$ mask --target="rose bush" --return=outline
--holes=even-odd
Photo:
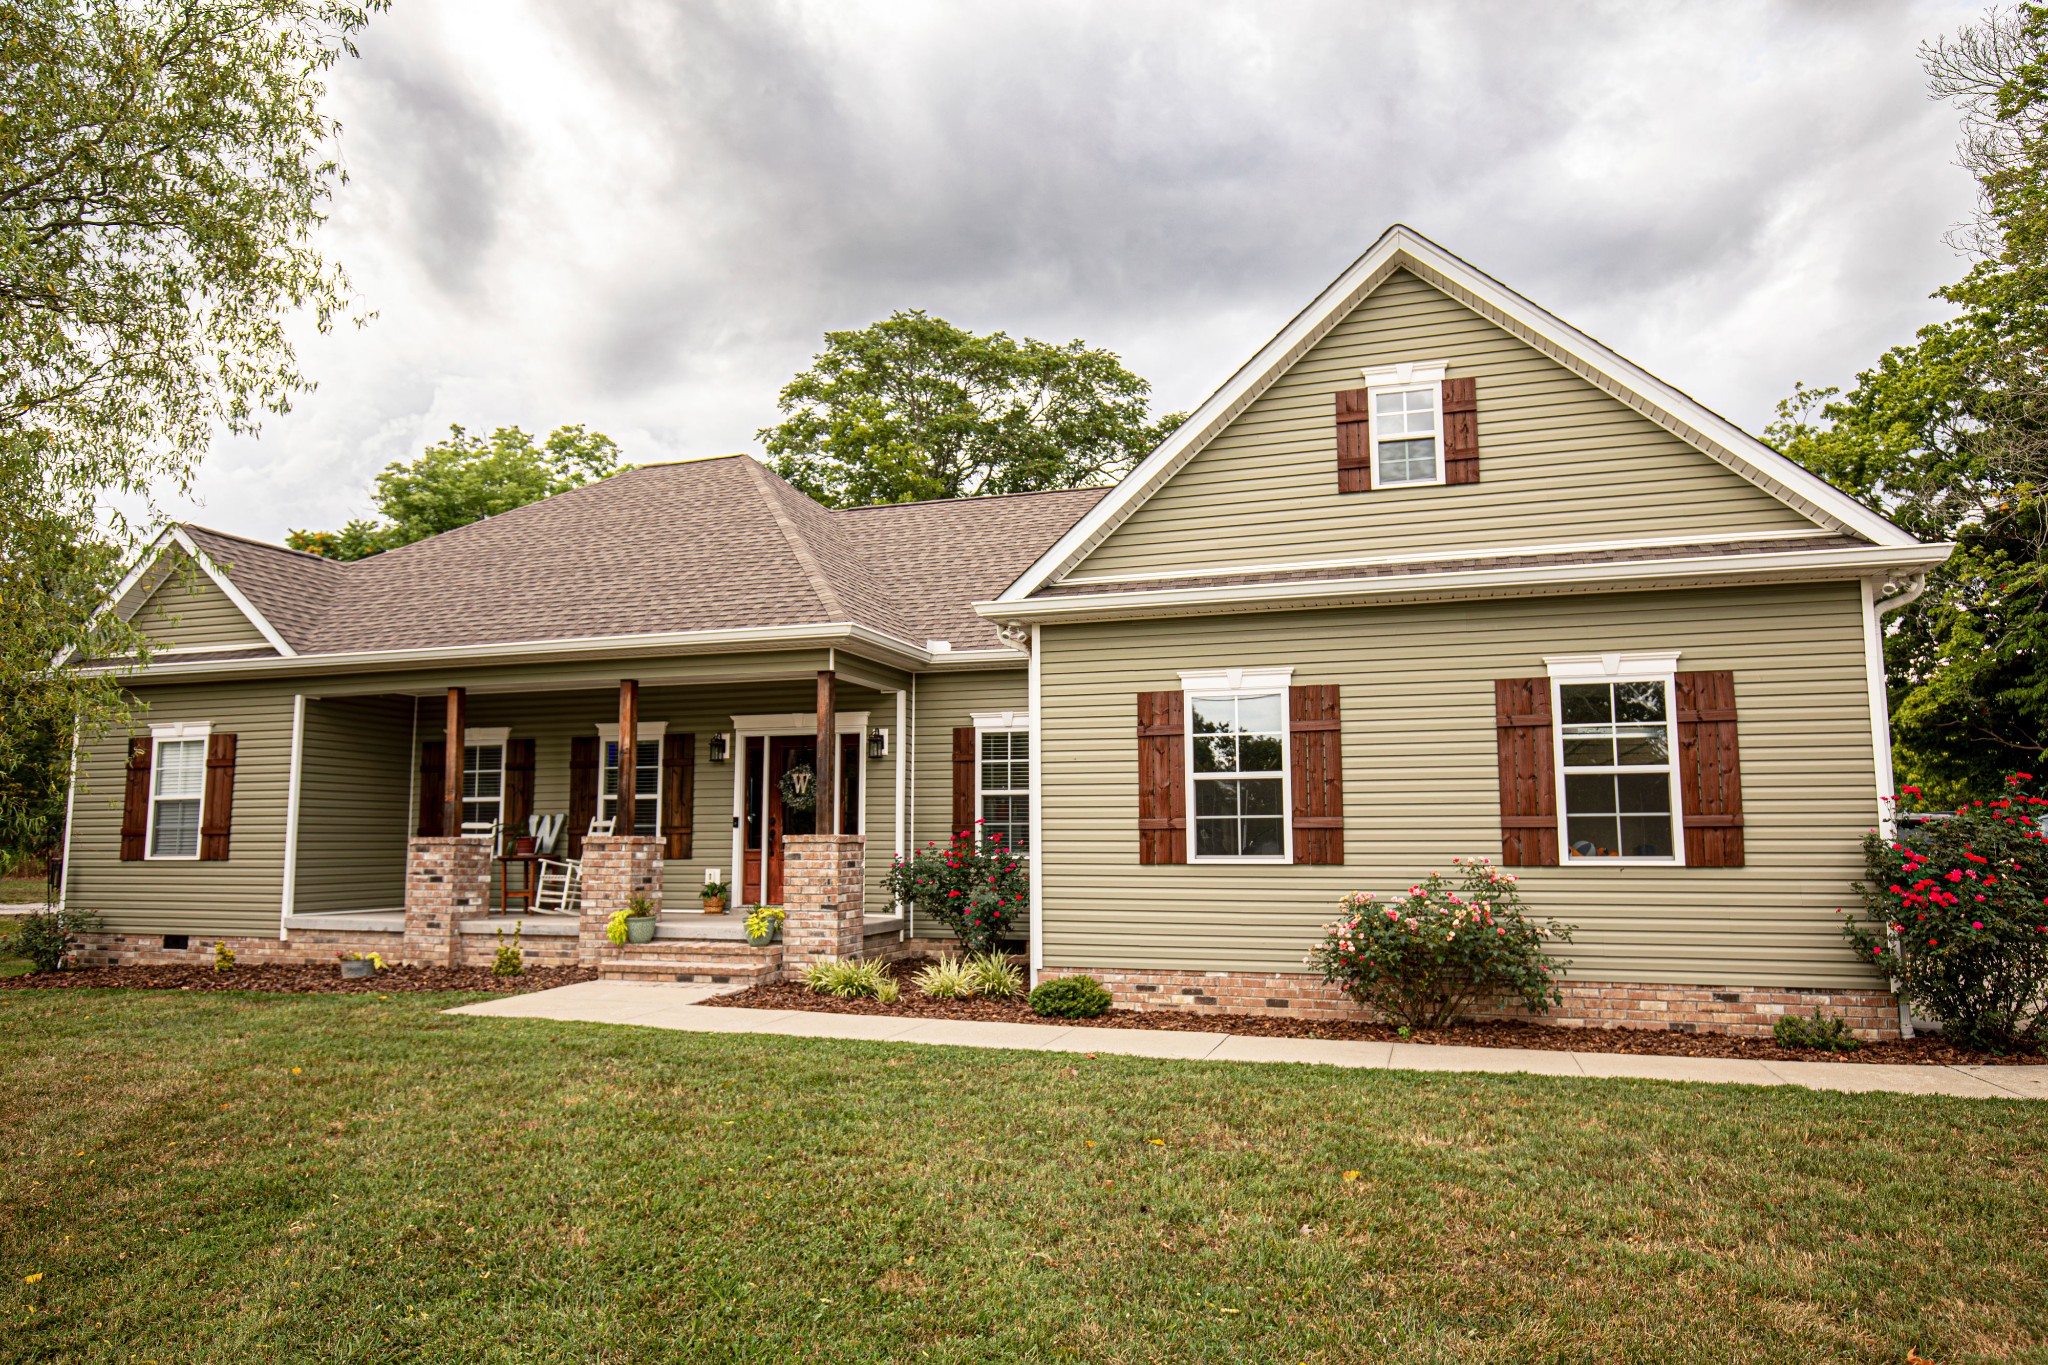
[[[1462,878],[1455,888],[1436,871],[1397,900],[1382,903],[1370,891],[1344,897],[1340,917],[1324,927],[1324,939],[1304,959],[1361,1004],[1400,1024],[1418,1028],[1448,1026],[1467,1007],[1482,999],[1517,998],[1540,1014],[1561,999],[1556,983],[1568,964],[1543,952],[1545,941],[1569,942],[1574,927],[1551,921],[1536,923],[1525,916],[1516,877],[1502,872],[1484,858],[1454,860]]]
[[[1845,920],[1844,934],[1864,958],[1890,974],[1906,1001],[1942,1023],[1945,1034],[1963,1046],[2001,1052],[2038,1043],[2048,1008],[2048,840],[2036,823],[2048,800],[2030,793],[2031,774],[2014,774],[2003,798],[1974,802],[1931,818],[1913,809],[1921,793],[1909,786],[1900,793],[1900,835],[1889,840],[1873,832],[1865,838],[1866,880],[1858,884],[1865,913]]]
[[[978,840],[975,829],[957,833],[944,848],[934,842],[893,863],[885,884],[894,901],[913,906],[919,914],[932,916],[951,929],[970,955],[994,953],[1000,939],[1011,936],[1011,929],[1028,904],[1029,876],[1022,856],[1007,851],[999,834]]]

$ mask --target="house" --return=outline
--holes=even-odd
[[[1489,855],[1515,867],[1530,905],[1579,925],[1560,1021],[1765,1030],[1778,1012],[1824,1006],[1873,1036],[1898,1030],[1896,999],[1841,943],[1838,921],[1891,782],[1880,645],[1883,612],[1912,598],[1949,547],[1923,543],[1427,239],[1396,226],[1295,317],[1116,488],[827,511],[745,457],[648,467],[358,563],[339,564],[190,527],[172,529],[120,593],[165,647],[130,683],[150,709],[131,737],[80,756],[64,896],[108,921],[96,954],[151,959],[223,938],[262,953],[327,953],[370,936],[468,961],[494,918],[476,898],[492,822],[565,811],[597,900],[666,887],[663,938],[606,968],[738,979],[776,969],[710,942],[677,903],[712,868],[738,900],[825,906],[827,953],[935,932],[887,913],[879,882],[891,855],[981,819],[1031,856],[1033,973],[1093,973],[1126,1003],[1332,1015],[1350,1007],[1301,971],[1302,955],[1345,892],[1398,890],[1456,857]],[[814,771],[823,821],[784,802],[785,773]],[[640,838],[580,834],[621,808]]]

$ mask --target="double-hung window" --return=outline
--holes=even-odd
[[[976,807],[982,839],[994,841],[999,835],[1002,847],[1023,855],[1032,847],[1030,732],[1028,718],[1014,713],[973,716],[977,740]]]
[[[158,731],[154,740],[147,854],[150,859],[196,859],[199,855],[206,771],[207,729],[201,726],[195,738],[190,733],[194,727],[179,726]]]
[[[1291,857],[1288,802],[1287,672],[1229,670],[1221,673],[1182,674],[1188,723],[1188,753],[1193,861],[1286,861]]]
[[[1443,450],[1442,381],[1447,364],[1440,362],[1432,364],[1410,364],[1365,370],[1370,404],[1372,483],[1374,488],[1442,484],[1445,480]]]
[[[463,834],[488,834],[502,820],[505,783],[505,755],[509,732],[504,729],[487,730],[472,728],[465,730],[463,753]]]
[[[655,836],[661,829],[661,753],[665,722],[643,722],[636,727],[634,774],[633,830],[614,829],[618,833]],[[616,819],[619,775],[619,738],[617,725],[602,725],[600,729],[604,744],[598,818]]]
[[[1672,672],[1676,655],[1550,660],[1554,698],[1565,861],[1636,860],[1650,862],[1682,862],[1682,843],[1677,836],[1676,744]]]

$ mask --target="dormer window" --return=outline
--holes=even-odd
[[[1376,488],[1434,485],[1445,482],[1442,383],[1446,364],[1439,362],[1371,368],[1364,371],[1369,399],[1371,483]]]

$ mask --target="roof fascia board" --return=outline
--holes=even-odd
[[[1020,602],[977,602],[976,611],[985,617],[1019,621],[1080,620],[1119,616],[1155,615],[1207,608],[1278,608],[1307,601],[1483,594],[1503,590],[1582,590],[1590,586],[1626,590],[1681,586],[1705,578],[1802,580],[1868,577],[1871,573],[1920,571],[1945,559],[1954,546],[1918,544],[1912,546],[1720,556],[1599,564],[1572,564],[1296,582],[1228,585],[1036,598]]]
[[[234,585],[226,572],[192,540],[182,527],[174,526],[170,528],[174,541],[185,549],[274,649],[285,658],[297,657],[297,652],[243,593]]]
[[[1723,447],[1704,450],[1777,497],[1793,491],[1841,528],[1885,546],[1917,544],[1910,535],[1692,399],[1407,227],[1396,224],[1209,397],[1186,422],[1036,561],[996,601],[1021,601],[1075,565],[1304,352],[1398,266],[1416,266],[1478,299],[1640,400],[1680,436],[1698,445]]]

